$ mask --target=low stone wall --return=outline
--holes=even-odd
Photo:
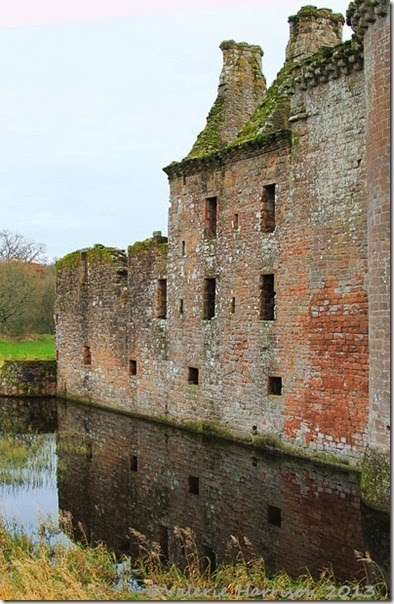
[[[24,396],[29,397],[40,396],[54,396],[56,392],[56,361],[52,360],[6,360],[0,367],[0,396]]]

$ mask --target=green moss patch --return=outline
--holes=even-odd
[[[222,140],[220,132],[224,120],[225,114],[224,110],[225,100],[223,96],[218,96],[207,117],[207,122],[205,128],[198,136],[196,141],[186,159],[189,159],[202,156],[218,150],[224,148],[227,144]]]
[[[368,447],[365,453],[361,472],[361,491],[364,501],[368,504],[379,509],[390,511],[390,456],[388,452],[375,449]]]

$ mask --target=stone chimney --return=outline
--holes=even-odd
[[[296,15],[290,16],[288,20],[290,25],[290,38],[286,48],[286,62],[299,61],[315,53],[323,46],[334,46],[342,42],[342,33],[344,22],[344,17],[339,13],[334,13],[329,9],[319,9],[314,6],[303,6]]]
[[[225,41],[219,46],[223,53],[223,65],[220,77],[218,92],[218,97],[225,100],[225,116],[222,135],[224,141],[231,142],[235,139],[238,133],[252,114],[266,89],[266,83],[262,71],[262,60],[263,52],[260,46],[243,43],[237,43],[233,41]]]
[[[253,113],[266,90],[266,82],[262,72],[262,60],[263,52],[260,46],[232,41],[223,41],[220,47],[223,53],[223,66],[221,71],[217,98],[207,118],[207,123],[204,129],[199,135],[188,157],[197,157],[220,149],[236,139],[238,133]]]

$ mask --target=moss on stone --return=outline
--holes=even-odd
[[[264,131],[283,129],[287,127],[287,122],[290,105],[290,100],[288,87],[291,83],[294,71],[297,67],[297,63],[290,63],[284,65],[278,74],[275,80],[266,93],[249,120],[240,131],[235,142],[240,143],[255,138]]]
[[[344,23],[345,21],[344,16],[340,13],[333,13],[331,9],[325,8],[318,8],[312,5],[308,5],[301,7],[297,14],[289,16],[288,21],[291,22],[298,22],[302,17],[302,20],[308,20],[314,18],[318,18],[325,17],[332,20],[336,23]]]
[[[124,250],[118,249],[119,248],[105,246],[101,244],[96,244],[90,248],[85,248],[72,252],[56,261],[56,275],[64,269],[68,270],[72,270],[78,267],[81,261],[81,255],[86,252],[89,262],[93,263],[99,261],[104,261],[113,263],[118,262],[125,263],[127,259]]]
[[[220,48],[221,50],[225,50],[233,48],[241,48],[259,51],[261,55],[263,55],[263,51],[261,47],[262,46],[247,43],[245,42],[236,42],[235,40],[231,39],[229,40],[225,40],[220,44]]]
[[[225,104],[225,100],[223,96],[218,96],[207,117],[207,122],[205,127],[198,136],[196,141],[186,159],[189,159],[202,156],[213,152],[225,147],[226,143],[222,140],[220,132],[221,127],[224,121],[225,115],[224,108]]]
[[[128,254],[133,256],[148,252],[154,248],[158,251],[162,253],[166,253],[168,246],[168,242],[164,241],[160,241],[158,242],[156,238],[149,238],[143,241],[136,242],[128,247]]]
[[[361,470],[361,491],[364,501],[368,504],[379,509],[386,510],[390,510],[390,456],[388,452],[383,451],[367,447],[364,457]]]

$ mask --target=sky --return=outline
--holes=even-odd
[[[2,90],[0,97],[0,227],[45,245],[49,262],[72,251],[99,243],[124,249],[160,229],[166,235],[169,193],[167,176],[162,172],[163,167],[186,156],[202,128],[216,96],[222,62],[221,41],[229,39],[261,45],[264,51],[263,70],[269,85],[283,64],[289,29],[287,18],[308,3],[285,0],[143,0],[0,0],[0,78]],[[341,0],[328,0],[320,5],[345,14],[349,2]],[[344,40],[351,36],[351,30],[345,25]]]

